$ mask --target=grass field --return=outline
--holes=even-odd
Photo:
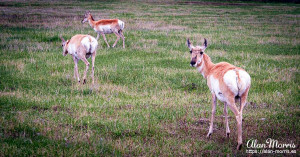
[[[168,0],[170,1],[108,1],[104,2],[68,1],[0,1],[0,135],[0,156],[200,156],[223,155],[246,155],[246,142],[251,139],[256,139],[263,144],[267,138],[277,139],[280,143],[294,143],[299,153],[300,115],[300,75],[299,71],[300,55],[300,4],[262,3],[246,3],[196,2],[190,3]],[[225,129],[222,103],[218,101],[214,131],[210,139],[206,139],[211,111],[211,96],[205,80],[200,73],[189,65],[190,55],[186,43],[188,36],[195,45],[202,44],[204,37],[209,41],[206,51],[214,63],[225,61],[245,69],[253,78],[247,105],[243,113],[243,149],[237,152],[236,122],[233,113],[229,110],[231,135],[229,139],[225,138]],[[59,34],[69,40],[74,34],[89,34],[96,37],[94,30],[87,24],[80,23],[86,10],[90,10],[95,19],[118,18],[126,22],[124,30],[126,49],[123,49],[121,39],[115,48],[107,48],[104,40],[100,37],[95,66],[95,84],[93,87],[90,76],[86,85],[78,84],[73,77],[74,62],[70,56],[63,57]],[[116,36],[112,34],[106,37],[111,46],[115,40]],[[79,65],[80,76],[83,76],[84,64],[80,60]]]

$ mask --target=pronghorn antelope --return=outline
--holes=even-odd
[[[123,48],[125,48],[125,38],[123,34],[124,24],[124,22],[118,19],[106,19],[95,21],[92,16],[90,12],[89,11],[85,13],[84,18],[82,21],[82,23],[89,22],[89,25],[96,31],[97,35],[97,41],[99,38],[100,34],[102,35],[108,47],[110,47],[106,39],[105,34],[110,34],[114,33],[117,37],[116,41],[115,42],[112,47],[116,47],[115,46],[120,38],[121,37],[123,41]]]
[[[207,41],[208,40],[204,39],[204,45],[193,47],[188,38],[187,44],[191,54],[191,60],[190,65],[197,68],[197,69],[203,76],[207,80],[207,84],[211,92],[212,96],[212,113],[210,123],[209,131],[207,137],[209,138],[213,132],[213,123],[215,115],[217,100],[217,98],[224,103],[224,112],[226,128],[226,136],[229,137],[230,131],[228,122],[227,109],[227,105],[232,110],[235,116],[237,123],[238,144],[237,149],[241,149],[242,143],[242,111],[245,106],[247,97],[251,82],[251,79],[248,73],[243,69],[232,65],[226,62],[222,62],[215,64],[213,63],[208,55],[203,52],[207,47]],[[237,108],[236,104],[236,100],[240,100],[240,109]]]
[[[74,78],[77,79],[80,84],[80,80],[78,72],[78,60],[82,60],[85,63],[86,67],[83,78],[83,84],[87,83],[86,82],[86,76],[89,66],[89,62],[86,60],[92,56],[92,82],[94,85],[94,64],[96,55],[96,51],[98,44],[97,40],[93,37],[89,35],[83,35],[79,34],[74,36],[69,40],[65,41],[64,38],[61,37],[62,42],[63,54],[65,56],[69,53],[73,58],[75,64],[74,69]]]

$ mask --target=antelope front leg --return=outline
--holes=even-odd
[[[216,109],[216,103],[217,99],[216,101],[216,95],[214,94],[212,94],[212,113],[210,122],[210,126],[209,131],[207,135],[208,139],[210,137],[213,132],[213,123],[215,115]]]
[[[98,32],[97,35],[96,40],[98,41],[100,34]]]
[[[89,66],[89,63],[86,58],[82,58],[82,61],[86,64],[86,68],[84,72],[83,80],[83,84],[87,83],[86,82],[86,77]]]
[[[227,104],[225,101],[224,106],[224,113],[225,119],[226,133],[226,137],[228,138],[230,134],[230,132],[228,120],[228,115]]]
[[[110,47],[107,41],[104,33],[102,33],[103,38],[106,43],[108,47],[109,49]]]
[[[74,77],[76,80],[76,77],[79,84],[80,82],[80,80],[78,72],[78,59],[74,56],[73,55],[73,60],[75,65],[74,66]]]

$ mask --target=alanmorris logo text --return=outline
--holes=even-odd
[[[295,144],[291,142],[292,143],[281,143],[277,140],[270,138],[269,138],[264,142],[266,143],[260,143],[256,140],[258,139],[251,139],[247,141],[246,145],[248,149],[247,148],[246,153],[261,153],[259,154],[266,153],[296,153],[296,150],[291,150],[296,148],[296,146]]]
[[[293,143],[279,143],[278,140],[273,140],[275,139],[268,138],[265,143],[259,143],[258,144],[257,139],[252,139],[248,140],[247,144],[247,148],[257,148],[255,149],[262,148],[272,148],[283,149],[283,148],[287,149],[292,148],[296,148],[296,145]]]

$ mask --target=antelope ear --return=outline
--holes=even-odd
[[[62,42],[65,42],[64,38],[60,35],[60,40],[61,38]]]
[[[204,37],[204,44],[203,42],[204,51],[207,47],[207,41]]]
[[[188,37],[187,41],[187,45],[190,50],[191,53],[193,46],[190,41]]]

